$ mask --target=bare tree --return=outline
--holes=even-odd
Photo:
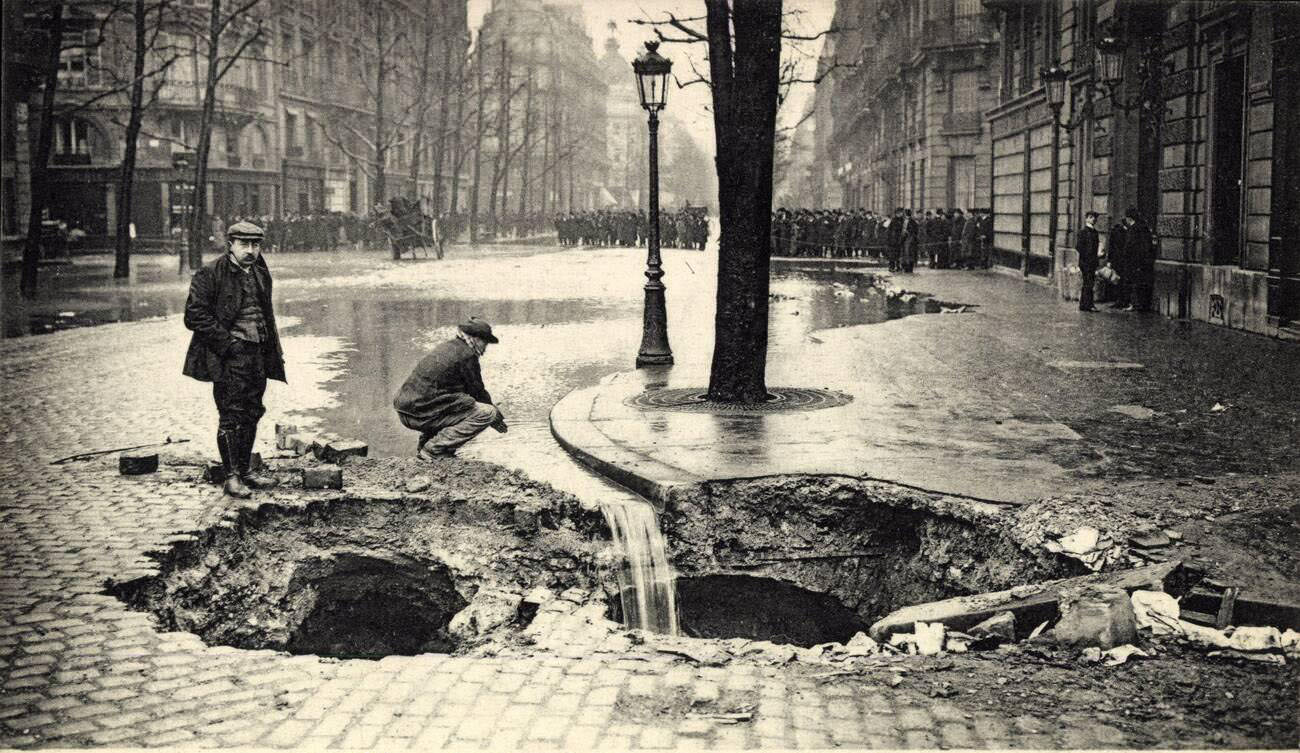
[[[210,4],[206,32],[202,37],[205,47],[206,70],[195,161],[195,175],[189,231],[189,268],[195,270],[202,266],[203,239],[208,237],[207,227],[209,223],[206,209],[208,165],[211,147],[211,132],[216,109],[218,85],[252,45],[261,40],[263,33],[262,23],[250,21],[249,14],[262,0],[244,0],[234,5],[228,13],[223,11],[223,0],[208,0]],[[223,55],[223,46],[232,36],[238,39],[232,51]]]
[[[124,151],[117,191],[117,217],[115,233],[115,259],[114,278],[129,278],[132,241],[131,232],[134,184],[139,134],[142,130],[143,114],[157,99],[159,93],[166,80],[167,71],[179,57],[179,51],[172,49],[164,49],[159,43],[170,9],[170,1],[164,0],[150,5],[143,0],[134,0],[131,16],[134,43],[132,49],[132,63],[127,121],[125,125]],[[145,97],[145,87],[147,80],[150,84],[150,95]],[[149,64],[152,52],[154,59],[152,69]]]
[[[482,31],[480,30],[474,52],[476,77],[476,117],[472,188],[470,198],[470,243],[477,242],[479,200],[481,183],[481,170],[483,143],[485,138],[485,127],[486,89],[484,85],[484,65],[485,51],[483,47]]]
[[[663,20],[631,19],[633,23],[652,26],[662,42],[708,45],[708,75],[688,61],[695,76],[678,85],[705,84],[712,88],[720,230],[714,342],[708,397],[719,402],[760,403],[768,399],[765,380],[767,341],[772,186],[777,110],[792,84],[812,83],[838,68],[854,65],[833,61],[813,79],[799,78],[797,62],[782,62],[782,39],[807,43],[841,30],[833,28],[810,35],[782,29],[788,14],[783,13],[781,0],[706,0],[704,17],[678,18],[670,14]],[[693,25],[704,20],[704,31]]]
[[[20,292],[25,297],[32,297],[36,288],[40,254],[42,216],[49,200],[49,163],[54,131],[54,109],[63,40],[65,4],[56,2],[50,5],[45,23],[47,42],[38,136],[30,168],[31,202],[26,240],[23,253]]]

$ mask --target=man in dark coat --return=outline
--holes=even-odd
[[[1127,229],[1125,241],[1125,255],[1127,274],[1121,282],[1127,289],[1128,308],[1140,311],[1150,311],[1152,306],[1155,254],[1155,244],[1153,231],[1140,217],[1136,207],[1130,207],[1125,218]]]
[[[226,230],[227,253],[197,271],[192,278],[184,316],[185,327],[194,332],[186,355],[183,374],[201,381],[212,381],[214,399],[219,416],[217,442],[226,475],[225,492],[235,498],[249,498],[252,489],[274,485],[274,479],[250,474],[250,460],[259,420],[265,411],[262,401],[268,378],[286,382],[283,357],[272,307],[272,281],[267,265],[260,252],[264,231],[250,222],[237,222]]]
[[[504,434],[507,428],[503,415],[494,404],[482,381],[479,360],[489,344],[499,342],[487,322],[472,317],[459,326],[457,336],[438,345],[418,363],[395,397],[394,406],[403,425],[420,433],[417,456],[430,462],[439,456],[450,456],[489,426]]]
[[[1108,263],[1119,276],[1119,280],[1115,292],[1115,299],[1109,308],[1116,309],[1131,309],[1130,284],[1128,278],[1130,274],[1127,235],[1128,237],[1128,219],[1122,219],[1111,227],[1108,234],[1106,255]]]
[[[1081,287],[1079,303],[1079,310],[1086,312],[1096,311],[1094,304],[1094,293],[1095,277],[1098,267],[1099,235],[1094,226],[1099,214],[1090,210],[1085,216],[1085,226],[1079,230],[1076,246],[1081,277]]]

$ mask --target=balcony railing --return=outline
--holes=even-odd
[[[923,46],[932,47],[992,41],[996,36],[996,27],[986,15],[971,15],[945,19],[932,19],[926,22],[923,38],[919,41]]]
[[[54,165],[65,166],[90,165],[92,161],[90,152],[75,152],[73,153],[56,153],[52,155],[52,162]]]

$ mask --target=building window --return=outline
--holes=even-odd
[[[983,14],[983,9],[981,0],[955,0],[954,16],[959,18],[977,16]]]
[[[291,153],[298,148],[297,120],[297,116],[292,113],[286,112],[285,119],[285,141],[286,147]]]
[[[979,70],[969,70],[967,71],[957,71],[952,74],[951,97],[950,112],[970,112],[978,109],[978,86]]]
[[[282,56],[283,67],[281,68],[282,74],[282,85],[288,85],[296,84],[297,78],[297,67],[295,64],[295,49],[293,36],[291,32],[285,32],[282,36]]]
[[[65,32],[62,36],[62,49],[60,54],[59,85],[68,88],[83,88],[94,84],[99,64],[99,50],[94,45],[93,35],[83,31]]]
[[[87,157],[91,155],[89,136],[89,124],[83,120],[75,118],[68,120],[60,120],[55,123],[54,150],[56,155],[81,155]]]

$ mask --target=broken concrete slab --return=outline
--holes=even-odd
[[[1060,620],[1056,623],[1053,633],[1058,644],[1075,648],[1096,647],[1106,650],[1132,643],[1137,640],[1137,627],[1134,610],[1127,593],[1123,588],[1107,585],[1087,584],[1079,587],[1062,590],[1059,602]]]
[[[974,638],[984,640],[994,639],[1004,642],[1010,642],[1015,640],[1016,621],[1014,612],[1009,611],[1002,611],[970,628],[969,633]]]
[[[135,450],[122,453],[119,457],[119,472],[123,475],[141,475],[157,472],[159,464],[159,456],[157,452],[145,450]]]
[[[1132,535],[1129,540],[1132,545],[1139,548],[1150,549],[1165,547],[1171,545],[1171,538],[1162,531],[1151,532]]]
[[[1061,591],[1088,584],[1108,584],[1129,592],[1139,589],[1163,590],[1165,581],[1181,567],[1180,561],[1158,563],[1129,570],[1080,576],[1042,583],[1040,592],[1016,598],[1012,589],[976,595],[957,597],[898,609],[874,623],[869,630],[869,636],[878,641],[887,641],[892,634],[911,630],[916,622],[942,622],[950,629],[965,631],[1003,611],[1010,611],[1016,616],[1017,638],[1025,627],[1056,619]]]

